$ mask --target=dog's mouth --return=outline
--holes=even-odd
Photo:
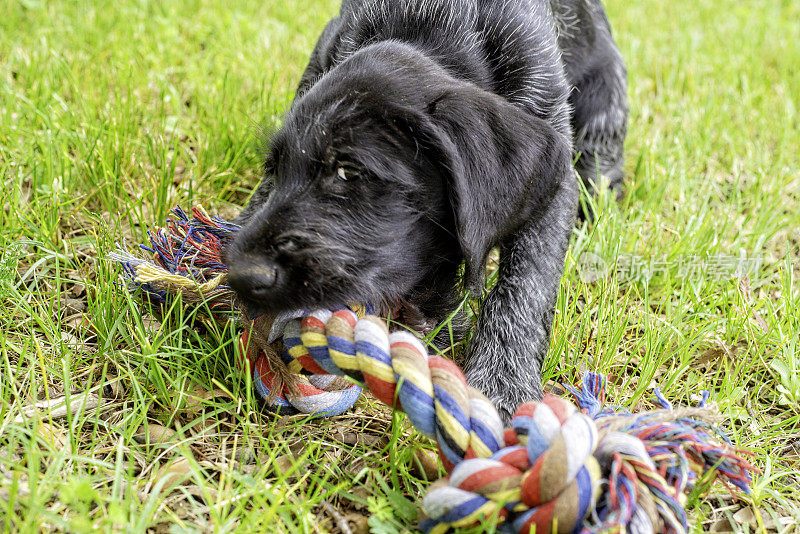
[[[431,333],[437,326],[436,322],[427,317],[416,305],[404,299],[399,299],[393,302],[385,304],[385,309],[381,309],[379,315],[386,317],[394,324],[405,327],[425,336]]]
[[[385,301],[371,310],[375,314],[385,318],[390,321],[390,329],[404,327],[425,336],[431,333],[437,326],[436,322],[427,317],[416,305],[404,299],[395,299],[391,301]],[[239,302],[248,321],[254,321],[262,318],[272,322],[268,339],[269,343],[273,343],[282,337],[285,327],[290,321],[303,317],[309,309],[303,308],[286,310],[276,313],[267,311],[256,303]],[[352,308],[359,308],[359,306],[352,306]]]

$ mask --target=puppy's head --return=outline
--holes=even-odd
[[[533,177],[537,170],[544,137],[537,124],[505,101],[468,83],[458,82],[430,60],[403,45],[375,45],[360,52],[323,77],[308,93],[297,99],[272,143],[265,174],[272,190],[260,206],[252,206],[252,214],[226,252],[230,283],[250,310],[277,311],[290,308],[339,305],[354,302],[390,303],[405,298],[421,285],[454,276],[460,263],[465,260],[468,282],[479,285],[487,252],[531,215]]]

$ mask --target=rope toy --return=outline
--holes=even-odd
[[[153,259],[146,260],[121,249],[109,255],[109,259],[122,264],[124,276],[131,291],[141,290],[144,297],[156,305],[169,305],[179,294],[185,304],[203,306],[213,318],[225,321],[235,310],[234,293],[224,282],[228,270],[221,258],[223,248],[234,236],[239,229],[238,225],[209,215],[201,205],[192,208],[192,218],[179,207],[175,207],[165,227],[148,231],[150,246],[140,245],[141,250]],[[243,347],[253,346],[245,352],[247,356],[239,362],[244,368],[245,362],[249,362],[255,391],[271,411],[283,415],[311,413],[326,417],[338,415],[348,410],[359,399],[362,389],[358,384],[348,383],[344,388],[341,381],[333,381],[331,377],[311,374],[294,375],[289,382],[276,367],[276,360],[291,361],[290,354],[283,352],[278,359],[269,357],[274,350],[266,335],[259,335],[258,329],[250,329],[253,335],[253,343],[248,344],[248,330],[242,336]],[[300,368],[292,367],[291,372],[298,372]]]
[[[681,533],[689,529],[683,504],[700,477],[707,476],[749,493],[750,473],[756,470],[717,428],[708,423],[714,413],[702,404],[698,407],[673,409],[656,389],[657,399],[665,409],[636,414],[603,406],[605,380],[600,374],[586,373],[580,389],[569,387],[579,407],[554,395],[520,406],[506,430],[492,402],[469,385],[457,365],[442,357],[429,355],[423,343],[409,331],[388,332],[386,321],[354,306],[331,310],[305,310],[272,322],[269,333],[265,322],[245,320],[240,364],[251,369],[256,391],[279,413],[298,411],[328,416],[347,411],[362,391],[355,383],[343,388],[341,376],[366,385],[381,402],[405,412],[417,430],[438,442],[440,457],[450,475],[432,485],[421,504],[428,518],[421,525],[422,530],[436,534],[480,524],[488,518],[497,518],[502,532],[598,532],[615,531]],[[225,267],[220,258],[222,249],[239,227],[211,216],[197,206],[191,218],[177,207],[165,228],[149,232],[151,247],[142,246],[153,258],[148,261],[119,250],[109,258],[121,263],[128,285],[156,303],[168,303],[179,293],[186,303],[202,304],[213,317],[224,318],[235,310],[232,291],[224,284]],[[277,330],[284,342],[278,365],[269,352]],[[281,373],[306,373],[299,383],[285,384]]]

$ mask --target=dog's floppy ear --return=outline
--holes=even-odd
[[[474,294],[482,289],[485,273],[485,261],[491,248],[500,244],[519,230],[554,193],[560,179],[571,174],[563,168],[570,165],[569,144],[551,125],[502,98],[468,83],[446,89],[427,105],[429,141],[432,149],[438,151],[443,171],[448,177],[458,239],[465,259],[465,284]]]

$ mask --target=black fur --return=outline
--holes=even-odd
[[[489,395],[507,419],[520,402],[541,397],[541,365],[547,349],[557,289],[577,208],[578,189],[572,159],[587,185],[596,181],[598,169],[616,189],[620,183],[627,115],[625,67],[613,41],[601,3],[596,0],[344,0],[340,15],[327,25],[311,57],[292,106],[273,141],[264,180],[239,218],[244,226],[227,252],[231,284],[249,308],[266,311],[367,301],[409,308],[429,325],[448,317],[461,297],[460,268],[463,263],[463,285],[476,291],[483,287],[486,256],[493,247],[501,248],[498,285],[486,297],[469,350],[466,370],[469,382]]]

